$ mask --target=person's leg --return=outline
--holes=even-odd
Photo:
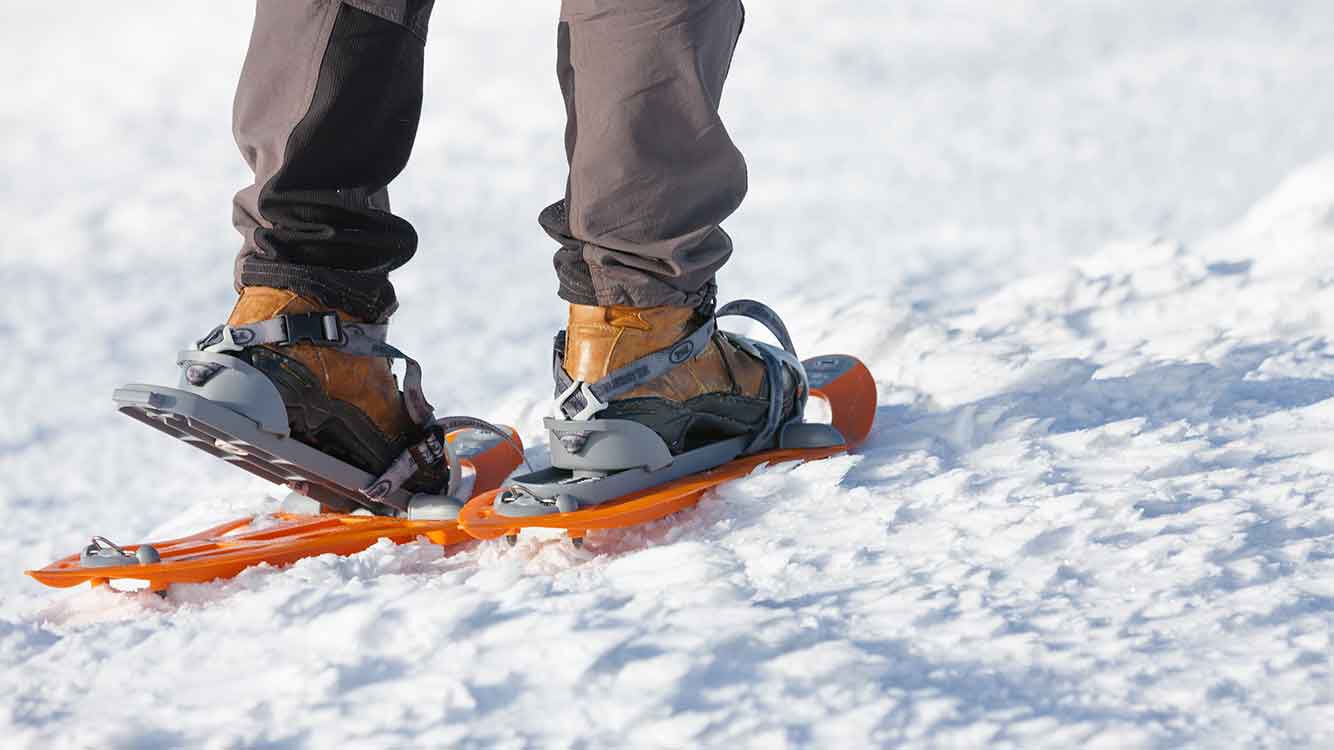
[[[233,221],[245,240],[235,266],[239,297],[225,327],[241,331],[240,350],[226,350],[267,376],[283,399],[292,437],[375,475],[421,441],[424,428],[409,410],[386,358],[346,349],[326,315],[332,310],[343,323],[384,321],[397,305],[387,274],[414,255],[417,239],[411,224],[389,212],[386,185],[402,170],[411,151],[421,107],[424,39],[431,0],[261,0],[235,100],[234,127],[237,142],[255,173],[255,183],[236,195]],[[433,492],[447,482],[447,469],[422,463],[413,489]],[[255,325],[281,317],[284,341],[250,345]]]
[[[539,222],[562,245],[554,257],[562,298],[571,303],[566,331],[557,351],[563,374],[557,373],[558,398],[564,398],[567,383],[602,384],[611,373],[624,380],[647,379],[598,409],[595,419],[631,419],[654,429],[674,454],[732,435],[760,435],[769,418],[771,393],[784,416],[797,404],[797,383],[785,374],[780,382],[771,382],[763,362],[715,332],[702,347],[684,340],[713,317],[714,274],[731,256],[732,241],[718,225],[739,206],[747,187],[745,162],[718,117],[719,100],[745,16],[739,0],[628,0],[614,4],[591,0],[563,0],[558,37],[558,73],[567,113],[566,147],[570,170],[565,199],[543,210]],[[671,346],[675,366],[652,380],[635,373],[632,363]],[[568,415],[569,400],[558,406]]]
[[[566,145],[570,168],[566,198],[542,212],[541,225],[563,245],[554,256],[562,299],[581,305],[698,306],[712,298],[714,273],[728,260],[733,244],[719,224],[739,206],[747,187],[745,162],[721,122],[717,108],[745,14],[738,0],[625,0],[611,5],[600,0],[563,0],[558,35],[558,74],[567,109]]]
[[[404,168],[413,144],[421,109],[424,37],[433,0],[258,0],[254,27],[234,104],[234,135],[255,176],[254,183],[236,194],[233,221],[244,241],[236,262],[236,287],[274,287],[293,291],[363,320],[385,320],[398,304],[387,273],[406,262],[415,252],[418,238],[410,223],[390,212],[386,186]]]

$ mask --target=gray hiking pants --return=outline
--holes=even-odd
[[[718,103],[744,17],[739,0],[563,0],[557,38],[557,73],[566,108],[565,146],[570,167],[563,199],[541,211],[540,225],[561,245],[554,256],[561,298],[580,304],[699,305],[712,299],[714,275],[731,254],[731,239],[718,225],[737,208],[747,189],[745,163],[719,119]],[[407,164],[421,111],[424,39],[433,0],[258,0],[255,24],[235,99],[233,133],[256,179],[234,198],[234,224],[245,240],[236,262],[236,286],[264,285],[291,289],[368,320],[385,320],[398,305],[387,273],[411,259],[418,241],[411,224],[391,212],[386,187]]]

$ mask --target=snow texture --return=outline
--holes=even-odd
[[[228,110],[251,19],[246,3],[22,3],[6,9],[0,40],[6,95],[0,98],[0,351],[0,507],[6,522],[0,541],[0,730],[6,747],[1127,748],[1334,747],[1334,182],[1333,7],[1326,1],[754,1],[724,103],[730,129],[750,161],[752,194],[730,225],[739,250],[720,278],[724,297],[757,296],[787,316],[800,351],[855,353],[876,373],[883,405],[862,452],[812,465],[770,467],[712,492],[695,508],[644,528],[592,536],[583,550],[552,537],[469,545],[446,554],[424,542],[247,571],[233,581],[176,587],[167,596],[42,588],[19,573],[77,549],[93,532],[126,542],[168,536],[275,507],[269,487],[115,414],[108,396],[123,381],[174,382],[174,352],[219,322],[231,303],[229,197],[247,178],[229,135]],[[428,44],[428,101],[414,158],[393,196],[424,237],[419,257],[395,277],[403,301],[393,338],[423,361],[439,408],[518,424],[540,460],[549,337],[562,320],[536,211],[562,192],[561,110],[552,72],[555,3],[440,3]]]

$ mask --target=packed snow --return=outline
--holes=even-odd
[[[247,178],[229,134],[228,109],[253,10],[242,3],[20,3],[0,27],[6,96],[0,99],[0,310],[0,505],[5,521],[0,547],[0,730],[5,747],[1130,748],[1334,747],[1334,151],[1334,7],[1327,2],[1096,1],[1088,2],[753,2],[723,108],[750,165],[752,194],[731,223],[738,253],[720,277],[723,298],[759,297],[788,318],[799,351],[854,353],[876,374],[881,402],[873,435],[856,454],[811,464],[771,466],[711,492],[696,507],[645,527],[592,535],[582,550],[551,536],[440,549],[423,542],[248,570],[231,581],[173,587],[168,596],[43,588],[20,573],[78,549],[95,532],[123,542],[169,537],[277,506],[274,489],[114,413],[109,394],[121,382],[175,382],[174,353],[220,321],[231,304],[229,197]],[[504,5],[438,3],[428,45],[428,99],[414,159],[392,196],[424,237],[419,257],[395,276],[403,303],[392,339],[423,362],[437,408],[516,424],[541,462],[550,336],[563,316],[535,213],[562,191],[561,110],[553,76],[555,2],[515,0]]]

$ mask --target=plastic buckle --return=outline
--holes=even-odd
[[[306,342],[318,345],[335,345],[344,343],[345,337],[340,320],[335,312],[313,312],[300,314],[286,314],[279,316],[283,321],[286,338],[282,343],[287,345]]]
[[[554,418],[572,421],[583,421],[591,419],[609,405],[597,397],[586,382],[576,380],[555,399],[553,413]],[[572,416],[567,410],[567,404],[578,410]]]
[[[200,351],[206,350],[209,347],[222,342],[225,325],[217,325],[206,336],[196,341],[196,349]]]
[[[427,428],[422,439],[407,449],[420,469],[428,469],[446,456],[446,450],[447,438],[443,429],[433,424]]]

